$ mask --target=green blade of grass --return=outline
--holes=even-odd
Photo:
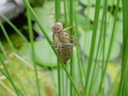
[[[61,11],[60,0],[55,0],[55,21],[58,22],[59,20],[60,18],[61,20]],[[61,96],[61,82],[60,69],[60,63],[58,57],[57,59],[57,67],[58,73],[57,71],[58,75],[58,92],[59,96]]]
[[[57,60],[57,67],[58,73],[57,71],[58,75],[58,92],[59,96],[61,96],[61,82],[60,77],[61,79],[60,74],[60,63],[58,58]]]
[[[26,42],[28,42],[28,40],[26,38],[16,26],[5,16],[2,14],[0,14],[1,17],[13,28],[22,39]]]
[[[62,93],[63,95],[61,96],[63,96],[67,95],[63,93],[66,93],[65,88],[66,90],[65,86],[65,82],[63,81],[67,80],[63,77],[65,77],[64,70],[62,68]]]
[[[112,84],[108,90],[107,94],[110,94],[112,90],[113,88],[114,90],[114,87],[117,83],[118,79],[120,75],[121,70],[120,69],[117,73],[117,74]]]
[[[77,55],[77,61],[78,65],[77,63],[79,73],[80,75],[80,81],[82,88],[83,92],[80,94],[83,95],[84,89],[83,78],[82,74],[82,70],[81,66],[82,68],[80,61],[80,46],[76,46],[77,52],[76,57]],[[78,8],[78,4],[77,6],[78,2],[77,0],[77,4],[75,1],[74,8],[74,14],[75,12],[74,17],[74,21],[76,26],[75,27],[75,35],[77,38],[77,39],[79,43],[78,30],[78,15],[79,13]],[[83,65],[84,65],[84,64],[83,63]],[[83,67],[83,69],[84,69],[84,68]]]
[[[64,3],[64,20],[67,21],[67,0],[64,0],[63,5]]]
[[[7,40],[11,48],[14,52],[16,51],[8,35],[4,27],[4,26],[0,20],[0,26],[5,36],[5,37]]]
[[[3,54],[7,60],[8,57],[6,51],[5,51],[3,46],[0,40],[0,48],[3,53]]]
[[[19,92],[14,83],[9,73],[7,68],[1,55],[0,53],[0,60],[5,70],[10,81],[13,87],[14,88],[17,95],[20,96]],[[5,74],[5,76],[6,76],[6,75]]]
[[[87,69],[87,73],[85,85],[84,90],[84,94],[86,94],[87,90],[88,84],[90,73],[91,68],[93,59],[94,52],[95,46],[95,44],[97,32],[98,20],[99,16],[100,4],[101,0],[96,0],[96,6],[95,11],[94,24],[93,32],[92,37],[91,46],[89,58],[88,63]]]
[[[104,34],[103,34],[103,60],[102,60],[102,74],[103,74],[103,71],[104,71],[104,66],[105,66],[105,46],[106,44],[105,44],[106,42],[105,41],[106,41],[106,23],[107,23],[106,20],[107,19],[107,0],[105,0],[106,2],[105,2],[106,8],[105,8],[106,10],[105,11],[106,11],[105,13],[105,18],[104,18],[105,20],[104,20]],[[101,92],[100,93],[102,93],[102,89],[104,86],[102,87],[102,86],[100,86],[100,90]],[[101,94],[103,96],[103,95]],[[103,75],[102,75],[103,76]],[[101,78],[102,78],[102,77]]]
[[[126,80],[127,82],[126,76],[125,74],[125,76],[123,86],[121,90],[122,90],[121,95],[122,96],[127,96],[127,84]],[[124,73],[126,74],[126,72]]]
[[[10,39],[8,33],[7,35],[6,29],[5,29],[3,24],[1,23],[3,22],[0,22],[0,26],[5,36],[5,37],[7,40],[12,50],[12,51],[16,52],[16,50],[13,45]],[[20,65],[23,69],[24,73],[26,73],[24,69],[22,65],[20,63]],[[4,55],[6,55],[5,53],[4,51]],[[26,89],[24,92],[26,93]],[[7,56],[5,57],[8,58]],[[12,69],[12,66],[11,67]],[[14,73],[15,75],[15,72]],[[27,75],[28,74],[26,74],[26,75]],[[17,77],[18,79],[18,76]]]
[[[88,15],[90,12],[90,6],[91,8],[90,4],[90,0],[86,0],[88,1],[87,8],[88,6],[87,13]]]
[[[72,26],[73,25],[74,13],[73,7],[75,6],[73,6],[74,4],[73,0],[69,0],[69,6],[70,4],[69,8],[70,16],[69,14],[70,18],[69,16],[70,26]],[[70,76],[73,77],[73,67],[74,69],[73,64],[73,48],[72,51],[72,55],[70,59]],[[70,96],[74,95],[73,94],[73,90],[71,80],[70,82]],[[70,29],[70,34],[72,37],[73,33],[73,29],[74,28]],[[70,41],[71,43],[73,42],[71,41]]]
[[[104,80],[105,75],[108,63],[110,56],[112,48],[114,38],[115,30],[116,23],[117,19],[117,12],[118,14],[120,0],[118,0],[117,3],[117,8],[116,6],[114,17],[115,15],[114,21],[114,25],[113,26],[111,39],[109,47],[109,49],[107,57],[103,71],[103,73],[101,79],[100,86],[98,90],[99,90],[99,91],[98,91],[96,96],[98,96],[98,95],[100,91],[100,90],[101,87]]]
[[[34,68],[36,80],[38,92],[38,96],[41,96],[39,83],[37,69],[37,64],[36,66],[35,55],[34,49],[34,45],[33,41],[34,43],[33,38],[32,27],[31,18],[31,14],[27,8],[27,16],[28,20],[29,34],[31,44],[32,52],[32,56],[34,64]]]
[[[33,16],[36,22],[41,30],[45,37],[48,42],[49,46],[50,45],[52,49],[55,54],[59,60],[66,73],[70,80],[70,82],[71,80],[74,87],[74,91],[75,90],[78,96],[80,96],[80,94],[72,78],[68,72],[68,71],[60,58],[56,50],[53,46],[51,46],[52,44],[51,40],[50,39],[44,30],[44,29],[39,21],[38,17],[37,16],[31,7],[27,0],[23,0],[26,6],[29,10]]]
[[[59,19],[61,19],[61,0],[58,0],[58,7]],[[56,6],[56,5],[55,4],[55,6]]]
[[[7,94],[7,92],[13,96],[16,96],[16,94],[9,88],[7,84],[6,84],[2,81],[0,81],[0,85],[3,86],[1,87],[8,91],[6,91]],[[3,91],[0,92],[3,93],[0,95],[4,96],[6,95],[2,95],[5,94]],[[1,89],[0,88],[0,90],[1,90]]]
[[[128,47],[128,39],[127,37],[126,45],[125,49],[126,48],[124,55],[123,61],[123,65],[122,70],[123,68],[122,72],[121,76],[122,74],[119,87],[118,91],[118,95],[116,96],[123,96],[121,94],[123,90],[122,90],[124,86],[123,85],[123,84],[125,80],[125,78],[127,74],[126,75],[127,70],[126,72],[127,68],[128,58],[127,60],[128,56],[128,49],[127,51]]]
[[[122,59],[121,74],[121,78],[119,87],[118,92],[118,96],[123,95],[124,95],[128,92],[126,92],[127,88],[127,77],[128,79],[127,73],[128,67],[127,69],[128,65],[127,60],[126,61],[126,56],[127,50],[128,50],[126,46],[127,46],[128,40],[127,42],[128,38],[127,40],[128,36],[128,26],[127,28],[128,22],[128,5],[127,7],[128,1],[126,0],[122,0],[123,15],[123,46]]]
[[[8,55],[7,57],[7,53],[4,48],[1,41],[0,42],[0,48],[3,54],[3,55],[8,62],[9,62],[9,66],[12,72],[15,76],[17,80],[19,83],[19,84],[23,90],[23,92],[27,95],[26,89],[25,91],[24,88],[22,84],[21,83],[21,82],[16,73],[17,73],[14,69],[10,61]],[[23,66],[21,64],[21,66],[23,69],[24,70]],[[24,72],[24,73],[28,74],[25,72]],[[29,80],[30,82],[30,79]],[[32,83],[31,82],[31,84],[32,84]]]
[[[60,18],[61,14],[60,16],[61,13],[59,7],[60,9],[60,0],[55,0],[55,21],[58,22]]]
[[[97,63],[99,50],[100,48],[101,38],[102,40],[101,36],[102,38],[103,28],[103,24],[105,27],[104,22],[104,17],[106,16],[107,10],[107,0],[104,1],[104,6],[102,18],[101,26],[100,29],[101,27],[100,31],[100,35],[98,43],[98,49],[97,47],[96,57],[94,65],[93,72],[91,80],[91,83],[89,91],[89,96],[91,95],[91,91],[93,86],[94,78],[95,71]],[[105,37],[104,38],[104,45],[105,43]],[[103,34],[105,35],[105,33]]]
[[[0,26],[5,36],[5,37],[7,40],[12,50],[12,51],[16,52],[16,50],[13,45],[4,27],[4,26],[0,20]],[[4,54],[5,56],[5,53]],[[6,57],[7,57],[7,56],[6,55]]]
[[[123,68],[123,56],[125,55],[123,55],[125,51],[126,50],[128,49],[125,49],[126,41],[128,37],[128,26],[127,28],[128,22],[128,8],[127,4],[128,6],[128,1],[126,0],[122,0],[123,12],[123,47],[122,60],[122,68]],[[128,62],[126,66],[127,66],[127,70],[126,68],[127,72],[124,74],[126,74],[125,81],[126,84],[123,85],[126,85],[126,88],[123,88],[127,91],[123,91],[126,93],[124,94],[127,94],[128,84],[128,74],[127,76],[128,72]],[[125,73],[120,73],[123,74]],[[122,76],[122,75],[121,74],[121,76]],[[122,70],[123,70],[123,69],[122,69]]]
[[[10,78],[8,76],[0,67],[0,72],[11,82]],[[22,92],[15,86],[19,93],[23,96],[24,96]],[[11,83],[11,84],[12,84],[13,83]]]
[[[67,8],[67,0],[65,0],[63,1],[64,11],[64,20],[67,21],[68,19],[67,20],[68,16],[67,11],[68,11]],[[66,89],[64,86],[65,89],[65,93],[67,94],[62,94],[68,96],[68,79],[67,74],[65,79],[66,81]],[[67,70],[68,68],[68,66],[66,65]],[[67,23],[65,26],[67,27]]]

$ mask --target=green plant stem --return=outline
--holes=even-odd
[[[5,51],[3,46],[0,40],[0,48],[2,52],[6,59],[8,58],[6,51]]]
[[[82,70],[80,60],[80,46],[76,46],[77,52],[76,57],[77,55],[77,63],[79,64],[77,64],[80,76],[80,81],[82,88],[83,89],[84,89],[83,79],[82,74]],[[79,5],[75,4],[74,5],[75,12],[74,10],[75,14],[74,15],[75,26],[76,24],[75,29],[75,36],[76,36],[78,41],[79,41],[78,32],[78,18],[77,20],[79,12],[78,11],[78,7],[77,6]],[[78,2],[77,1],[77,3],[78,3]],[[85,90],[83,90],[83,91],[84,91]],[[82,94],[83,94],[83,93],[82,92]]]
[[[102,70],[101,74],[102,74],[101,76],[103,76],[103,74],[105,64],[105,41],[106,37],[105,39],[106,35],[105,37],[106,33],[106,24],[107,12],[107,0],[105,0],[105,6],[106,4],[105,8],[106,6],[105,10],[106,8],[105,12],[106,10],[105,15],[105,16],[104,20],[105,18],[104,23],[104,28],[103,41],[103,57],[102,66]],[[101,84],[100,86],[100,94],[103,96],[102,93],[103,89],[102,91],[103,88]],[[102,78],[104,77],[100,77]],[[101,79],[101,81],[102,81],[102,80]]]
[[[66,74],[66,96],[68,96],[68,90],[69,92],[68,87],[69,89],[68,84],[69,86],[68,82],[69,84],[68,80],[68,76]],[[67,70],[68,69],[68,65],[66,65]]]
[[[11,69],[13,73],[16,77],[17,81],[20,82],[21,82],[17,75],[15,70],[14,70],[12,65],[10,61],[8,55],[7,57],[7,53],[4,48],[0,40],[0,48],[6,60],[9,61],[9,66]],[[18,84],[20,85],[24,92],[24,94],[25,92],[27,96],[27,94],[26,90],[24,90],[24,88],[22,84],[20,83]],[[23,69],[23,70],[25,69],[21,66]],[[25,71],[24,73],[26,73]],[[31,84],[32,84],[32,83],[31,82]]]
[[[105,64],[105,41],[106,37],[105,39],[106,35],[105,37],[106,33],[106,24],[107,12],[107,0],[105,0],[106,2],[105,1],[106,8],[105,17],[104,24],[104,28],[103,41],[103,55],[102,68],[102,74],[103,74],[103,72]],[[103,96],[102,93],[103,90],[101,89],[104,87],[100,86],[100,88],[101,92],[100,92],[102,96]],[[101,78],[102,78],[102,77],[101,76]],[[102,76],[103,76],[103,75],[102,75]]]
[[[128,5],[128,1],[127,0],[122,0],[122,8],[123,8],[123,52],[122,52],[122,66],[121,66],[121,70],[123,70],[123,66],[125,66],[123,62],[124,62],[123,60],[125,59],[123,59],[124,58],[124,53],[125,53],[125,51],[128,49],[125,49],[125,46],[126,46],[126,41],[128,37],[128,27],[127,26],[128,25],[128,6],[127,5]],[[122,79],[122,76],[123,74],[126,74],[126,76],[125,76],[125,82],[124,85],[126,85],[126,88],[123,89],[122,90],[124,90],[123,92],[124,92],[125,95],[127,91],[124,91],[127,90],[128,84],[127,82],[128,82],[128,77],[127,74],[128,74],[128,62],[126,66],[127,66],[127,69],[126,70],[127,70],[127,72],[125,72],[125,73],[121,72],[121,79]],[[121,95],[123,95],[122,93]],[[123,81],[121,80],[121,81]],[[120,88],[121,89],[121,88]]]
[[[38,91],[38,96],[41,96],[39,83],[37,71],[37,68],[35,58],[34,46],[33,42],[33,38],[32,27],[31,18],[31,14],[27,8],[27,16],[28,20],[29,32],[30,39],[32,51],[32,56],[34,64],[34,68],[36,80]]]
[[[115,84],[116,85],[121,72],[121,71],[120,69],[117,73],[117,74],[114,80],[107,93],[108,94],[110,94],[111,90],[114,89]]]
[[[55,21],[58,22],[61,17],[61,11],[60,0],[55,0]],[[59,60],[57,57],[57,62],[58,76],[58,92],[59,96],[61,96],[61,83],[60,80],[61,82],[60,71],[60,66],[61,68]]]
[[[88,6],[87,14],[89,14],[90,10],[90,0],[87,0],[88,2],[87,8]]]
[[[0,68],[0,72],[11,82],[11,80],[10,79],[4,71]],[[23,96],[24,96],[22,92],[15,86],[19,93]],[[12,84],[13,83],[11,83],[11,84]]]
[[[0,22],[0,26],[8,42],[12,50],[15,52],[15,49],[12,43],[11,42],[11,41],[3,25],[1,21]]]
[[[5,37],[7,40],[12,50],[12,51],[16,52],[16,50],[13,45],[4,27],[4,26],[0,20],[0,26],[5,36]],[[11,79],[10,82],[12,82]],[[5,56],[5,53],[4,54]],[[21,93],[21,92],[20,91],[20,93]]]
[[[64,92],[65,93],[66,93],[65,90],[65,82],[63,81],[67,80],[65,78],[64,70],[62,68],[62,87],[63,93],[62,91],[63,96],[65,96]]]
[[[64,5],[64,20],[67,21],[67,0],[64,0],[63,5],[64,3],[63,7]],[[64,86],[65,90],[65,94],[62,94],[67,96],[68,94],[68,81],[67,74],[65,79],[66,81],[66,89]],[[67,23],[66,26],[67,28]],[[67,65],[66,66],[68,69]]]
[[[77,47],[77,55],[76,55],[78,59],[77,58],[78,62],[78,66],[80,75],[80,80],[83,90],[84,88],[84,86],[82,77],[82,73],[80,60],[79,57],[80,59],[80,47]]]
[[[114,38],[115,28],[117,19],[117,15],[119,8],[119,4],[120,0],[118,0],[117,3],[117,5],[115,13],[114,23],[112,31],[111,41],[110,42],[109,49],[107,57],[105,64],[104,70],[102,76],[100,84],[99,91],[98,91],[96,96],[98,96],[100,90],[100,86],[101,87],[104,80],[105,75],[108,63],[110,57],[111,49],[112,51],[112,46]]]
[[[59,15],[59,19],[61,19],[61,2],[62,1],[58,0],[58,9]]]
[[[50,45],[53,51],[59,60],[67,75],[72,83],[73,87],[74,85],[74,90],[75,90],[78,96],[80,96],[80,94],[72,78],[68,72],[68,71],[60,58],[54,46],[51,46],[52,44],[51,40],[50,39],[44,30],[37,16],[31,7],[27,0],[23,0],[27,8],[28,8],[36,22],[44,35],[49,44]]]
[[[117,96],[124,95],[126,94],[125,90],[127,90],[127,86],[128,86],[127,84],[127,80],[128,76],[127,75],[128,71],[127,73],[128,68],[126,67],[128,67],[128,63],[126,58],[127,54],[126,56],[127,50],[128,50],[126,46],[127,46],[128,42],[128,38],[127,40],[128,36],[128,26],[127,28],[128,22],[128,5],[127,7],[128,1],[126,0],[122,0],[122,4],[123,14],[123,46],[122,59],[121,74],[121,78],[119,87]],[[124,86],[125,84],[126,86],[126,87]]]
[[[69,20],[70,18],[70,26],[74,25],[73,24],[74,14],[74,9],[73,11],[74,5],[73,7],[74,3],[73,0],[69,0],[69,6],[70,4],[69,9],[70,15]],[[72,78],[73,76],[73,67],[74,69],[73,64],[73,48],[72,50],[72,55],[70,61],[70,74]],[[70,96],[74,95],[71,93],[73,93],[72,84],[70,80]],[[70,34],[72,37],[73,33],[73,29],[74,28],[70,29]],[[72,41],[71,42],[72,44]]]
[[[73,51],[72,54],[70,61],[70,75],[73,79]],[[72,83],[70,80],[70,96],[74,96],[71,94],[73,94]]]
[[[60,64],[59,59],[57,59],[57,63],[58,67],[57,65],[58,73],[57,71],[58,75],[58,92],[59,96],[61,96],[61,85],[60,87],[61,83],[60,80],[61,82],[60,77],[61,79],[60,74]]]
[[[86,79],[84,90],[84,94],[86,94],[87,90],[88,84],[90,73],[91,68],[93,59],[94,52],[95,46],[95,44],[97,32],[98,20],[99,16],[100,4],[101,0],[96,0],[96,7],[95,12],[94,25],[92,37],[91,46],[89,58],[87,70],[87,74]]]
[[[55,0],[55,21],[58,22],[59,20],[60,14],[60,10],[59,9],[60,5],[59,4],[60,0]]]
[[[20,96],[20,95],[17,88],[16,87],[9,73],[7,68],[1,55],[0,53],[0,60],[7,74],[7,76],[9,79],[13,87],[14,88],[17,95]],[[6,76],[6,75],[5,74],[5,76]]]
[[[99,50],[100,48],[101,39],[103,31],[103,27],[104,17],[106,15],[107,11],[107,0],[105,0],[104,5],[104,9],[102,19],[101,25],[100,29],[101,27],[100,31],[100,35],[98,43],[97,54],[96,52],[96,57],[93,70],[93,74],[91,80],[91,82],[90,85],[91,83],[89,91],[89,96],[91,95],[91,92],[94,80],[94,76],[97,63]],[[104,32],[104,34],[105,34],[105,33]],[[104,37],[104,39],[105,39],[105,38]]]
[[[67,5],[66,7],[67,3],[66,4],[67,0],[64,0],[64,4],[63,2],[64,6],[64,20],[67,21]]]
[[[126,48],[125,46],[126,50],[124,54],[123,62],[123,66],[122,70],[123,68],[122,73],[123,73],[121,77],[120,83],[118,91],[118,95],[116,96],[122,96],[120,95],[123,90],[122,90],[123,88],[123,84],[125,80],[125,78],[127,74],[124,74],[128,71],[126,71],[127,67],[128,59],[127,60],[128,56],[128,49],[127,51],[128,47],[128,37],[126,43]]]
[[[68,18],[67,18],[69,21],[70,17],[70,0],[67,0],[67,14]]]
[[[5,16],[2,14],[0,14],[1,17],[13,28],[22,39],[26,42],[28,42],[28,40],[26,38],[16,26]]]
[[[127,96],[127,81],[126,83],[127,79],[125,74],[124,81],[122,89],[121,96]],[[126,69],[127,69],[127,68],[126,67]],[[126,72],[125,73],[126,75]]]

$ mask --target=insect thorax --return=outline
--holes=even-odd
[[[59,35],[58,33],[58,38],[61,43],[67,43],[68,41],[68,37],[67,33],[62,31]]]

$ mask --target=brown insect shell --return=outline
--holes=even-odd
[[[68,39],[69,39],[68,35],[64,29],[62,31],[58,33],[58,38],[61,43],[68,43]]]
[[[62,48],[57,49],[60,57],[63,63],[66,64],[66,62],[70,59],[72,52],[72,47],[73,47],[75,46],[71,43],[63,43],[61,47]]]
[[[64,43],[62,46],[69,48],[71,48],[75,46],[74,44],[70,43]]]
[[[58,23],[54,23],[54,24],[51,28],[51,30],[54,32],[52,33],[57,33],[62,31],[63,30],[63,26],[61,22],[56,22]]]

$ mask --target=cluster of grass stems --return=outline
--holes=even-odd
[[[80,54],[81,53],[80,48],[80,46],[76,46],[76,53],[75,55],[73,51],[70,61],[70,64],[68,64],[64,65],[59,56],[54,46],[51,46],[52,49],[57,57],[58,81],[58,96],[92,96],[92,88],[93,88],[95,82],[96,68],[99,64],[97,61],[100,52],[101,53],[103,54],[102,61],[101,75],[99,88],[95,94],[93,94],[95,96],[104,96],[104,81],[106,74],[107,67],[111,53],[115,33],[115,29],[119,7],[120,0],[117,0],[117,3],[114,15],[114,21],[112,32],[111,39],[109,47],[109,50],[107,54],[107,59],[105,59],[105,36],[107,28],[106,23],[108,6],[107,4],[108,0],[102,0],[103,2],[103,10],[101,23],[100,30],[100,35],[96,52],[96,58],[94,63],[94,67],[92,67],[94,54],[96,46],[97,30],[98,26],[98,22],[100,10],[101,0],[96,0],[95,13],[93,27],[93,31],[90,50],[90,54],[88,58],[88,62],[86,70],[85,69],[84,59],[84,55]],[[125,96],[127,95],[128,83],[128,60],[127,62],[128,54],[128,26],[127,28],[128,22],[128,1],[126,0],[122,0],[123,12],[123,40],[122,57],[121,72],[120,83],[118,88],[113,92],[113,96]],[[37,66],[35,60],[34,44],[32,32],[32,25],[31,14],[48,42],[49,45],[52,45],[52,42],[48,36],[35,13],[27,0],[23,0],[24,4],[26,5],[28,22],[28,26],[29,30],[32,53],[33,58],[35,75],[37,86],[37,92],[38,96],[42,96],[41,93],[40,84],[38,78]],[[64,20],[70,22],[70,26],[72,26],[74,22],[75,23],[76,27],[70,30],[70,35],[75,35],[79,42],[78,29],[78,13],[79,15],[78,8],[78,1],[72,0],[63,0],[64,10]],[[22,91],[18,89],[13,80],[7,68],[3,58],[1,54],[0,55],[0,60],[3,67],[5,71],[4,70],[0,68],[1,73],[9,80],[13,87],[17,95],[17,96],[21,96],[20,95],[24,96],[23,91],[25,94],[25,90]],[[59,22],[59,19],[62,19],[61,12],[61,1],[59,0],[55,0],[55,22]],[[1,21],[0,22],[0,26],[13,52],[17,53],[17,52],[12,43]],[[1,14],[0,16],[18,33],[26,43],[28,41],[21,33],[5,16]],[[0,47],[6,60],[9,60],[9,58],[2,44],[2,42],[0,42]],[[75,69],[78,68],[78,72],[80,77],[80,88],[77,87],[77,78],[75,74]],[[77,58],[77,63],[74,63],[74,56],[78,57]],[[88,0],[88,8],[87,13],[89,13],[90,4]],[[93,70],[92,75],[91,75],[90,71]],[[66,73],[66,78],[64,78],[65,76]],[[48,95],[45,92],[46,96]],[[76,65],[73,64],[78,64]]]

